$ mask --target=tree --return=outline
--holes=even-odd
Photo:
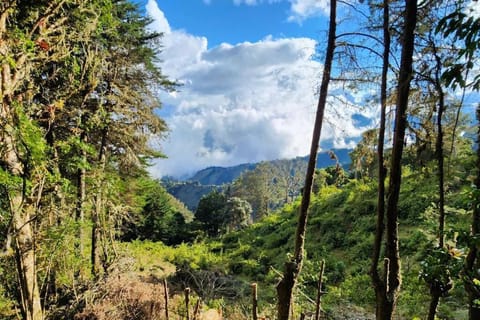
[[[382,319],[383,307],[386,303],[386,285],[388,280],[386,278],[382,279],[379,274],[378,267],[380,255],[385,229],[385,188],[386,170],[384,166],[384,148],[386,120],[388,72],[391,39],[389,27],[390,21],[390,15],[389,0],[383,1],[383,35],[384,47],[382,63],[382,72],[380,94],[381,111],[380,120],[380,127],[378,133],[377,147],[378,167],[377,213],[375,235],[373,248],[372,263],[370,269],[370,273],[375,291],[376,301],[376,319]]]
[[[335,48],[336,26],[336,8],[337,4],[336,0],[330,1],[330,17],[327,48],[326,52],[325,61],[315,121],[307,170],[305,178],[305,183],[302,196],[302,200],[299,213],[296,233],[295,237],[294,252],[292,259],[286,262],[284,272],[282,278],[276,287],[278,300],[277,305],[277,314],[279,320],[288,320],[290,316],[293,298],[293,289],[295,285],[302,267],[304,252],[304,246],[308,214],[308,210],[310,203],[310,199],[315,171],[318,146],[320,138],[330,79],[334,52]]]
[[[244,228],[252,223],[252,208],[249,202],[246,201],[237,197],[230,197],[227,201],[224,208],[227,221],[227,231],[235,231]]]
[[[248,201],[251,204],[255,221],[266,215],[279,204],[279,191],[276,182],[275,166],[267,162],[262,162],[257,165],[255,169],[244,172],[234,183],[233,186],[232,195]]]
[[[350,154],[352,161],[352,166],[354,170],[356,179],[357,178],[360,173],[360,177],[366,177],[373,178],[375,171],[375,166],[378,165],[376,156],[378,153],[376,150],[378,146],[378,130],[372,129],[362,133],[362,138],[361,140]]]
[[[45,154],[46,146],[42,131],[33,120],[34,110],[45,106],[30,100],[34,89],[32,85],[32,73],[46,63],[61,58],[63,48],[59,41],[59,34],[68,37],[68,33],[62,33],[69,18],[67,6],[74,10],[78,7],[74,1],[38,1],[34,4],[13,0],[0,3],[0,51],[2,55],[0,87],[0,116],[2,123],[0,138],[0,160],[2,176],[7,189],[11,218],[11,232],[7,237],[13,237],[15,246],[20,286],[21,306],[23,317],[28,320],[43,319],[43,314],[40,299],[35,252],[35,235],[31,223],[36,219],[47,175]]]
[[[476,74],[471,80],[469,77],[469,73],[475,66],[474,60],[476,59],[480,50],[480,17],[471,17],[465,9],[468,2],[464,1],[458,1],[453,11],[441,20],[436,30],[441,33],[446,37],[451,36],[461,44],[458,53],[458,59],[451,63],[442,75],[442,79],[450,87],[472,88],[476,90],[480,90],[480,74]],[[469,319],[476,319],[480,317],[480,305],[478,302],[480,298],[480,286],[478,280],[480,276],[478,273],[480,266],[480,252],[477,238],[480,233],[480,151],[477,147],[476,172],[472,194],[473,199],[472,204],[473,210],[472,214],[471,237],[468,254],[466,258],[463,272],[463,276],[466,290],[468,294],[469,306]],[[476,111],[477,122],[480,121],[480,103]],[[477,144],[480,140],[480,129],[477,133]]]
[[[215,190],[210,193],[206,195],[201,198],[195,213],[195,220],[201,224],[203,230],[210,236],[218,236],[222,231],[226,224],[227,220],[225,209],[227,201],[226,195],[222,193],[217,190]]]
[[[386,217],[385,266],[385,295],[383,300],[379,305],[377,301],[377,319],[391,319],[396,306],[399,291],[401,282],[399,249],[398,236],[398,204],[401,182],[401,163],[404,144],[406,124],[406,112],[409,100],[410,84],[412,76],[412,68],[416,22],[417,22],[417,0],[405,0],[405,8],[402,50],[398,80],[396,102],[395,123],[389,179],[388,192],[385,217]]]
[[[1,67],[0,90],[1,95],[0,160],[1,183],[9,201],[9,213],[11,220],[7,237],[5,254],[9,254],[9,245],[15,245],[19,281],[21,310],[25,319],[39,319],[43,318],[37,270],[42,270],[37,254],[48,252],[38,235],[46,234],[51,229],[60,228],[62,222],[69,224],[69,203],[75,203],[75,195],[63,193],[72,185],[78,187],[76,220],[89,213],[94,222],[93,238],[102,237],[93,247],[100,243],[104,268],[108,265],[107,244],[113,240],[117,216],[127,210],[121,205],[118,193],[122,179],[144,170],[148,159],[160,155],[148,142],[152,135],[161,136],[166,129],[166,124],[153,113],[160,105],[155,97],[154,88],[172,88],[173,84],[162,75],[154,57],[158,47],[153,45],[160,35],[147,31],[148,19],[141,16],[137,6],[127,1],[85,1],[71,0],[47,1],[28,1],[8,0],[0,3],[0,63]],[[93,214],[83,206],[88,197],[95,204]],[[98,261],[98,253],[93,249],[92,260]],[[72,235],[64,233],[64,242]]]

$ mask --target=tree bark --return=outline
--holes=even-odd
[[[389,11],[389,0],[383,1],[383,29],[384,47],[382,67],[381,94],[381,115],[377,149],[378,163],[378,181],[377,204],[377,216],[375,237],[374,242],[372,262],[370,272],[376,296],[376,313],[377,319],[381,319],[382,306],[385,305],[386,297],[385,285],[378,272],[378,266],[384,233],[385,227],[385,189],[386,169],[384,165],[384,150],[385,130],[386,118],[387,96],[387,88],[390,48],[391,38],[390,40],[389,21],[390,14]]]
[[[33,230],[31,226],[31,221],[34,215],[34,207],[31,205],[23,205],[24,200],[22,195],[16,194],[11,199],[11,205],[14,216],[15,244],[18,277],[20,281],[20,288],[22,307],[22,314],[26,320],[39,320],[43,319],[43,313],[40,301],[40,294],[37,277],[34,239]]]
[[[319,97],[311,145],[309,160],[306,174],[296,232],[294,250],[294,254],[292,260],[286,262],[283,277],[277,285],[277,294],[278,298],[277,309],[278,320],[288,320],[291,313],[292,302],[293,298],[293,290],[299,273],[302,267],[306,229],[310,199],[320,138],[326,102],[335,47],[336,29],[336,0],[330,1],[330,16],[328,40],[324,68]]]
[[[92,213],[92,221],[91,244],[91,272],[94,279],[98,279],[100,274],[100,264],[101,260],[100,256],[100,248],[99,246],[101,238],[101,217],[104,213],[103,187],[103,183],[106,166],[106,152],[107,136],[108,132],[106,127],[103,129],[102,136],[98,159],[100,165],[99,172],[99,177],[97,183],[97,188],[95,196],[95,207]]]
[[[86,197],[86,180],[85,182],[86,174],[86,170],[84,166],[87,160],[87,156],[86,152],[83,148],[80,152],[81,156],[83,162],[81,167],[77,169],[77,200],[75,214],[75,218],[77,225],[78,231],[77,248],[79,256],[83,258],[83,244],[84,236],[83,232],[84,212],[84,205]],[[80,135],[80,139],[82,143],[86,143],[86,133],[82,132]],[[83,123],[83,116],[82,121]]]
[[[28,185],[26,182],[28,175],[16,147],[16,140],[13,132],[15,125],[13,112],[9,95],[7,95],[2,98],[2,103],[0,106],[0,117],[5,123],[0,134],[0,144],[2,147],[0,150],[0,163],[3,163],[8,171],[14,178],[18,178],[23,181],[23,185],[17,189],[13,188],[9,192],[9,197],[10,211],[12,218],[14,241],[17,264],[17,271],[20,284],[21,307],[25,320],[39,320],[43,319],[43,313],[40,301],[40,295],[37,277],[36,263],[34,243],[34,233],[31,223],[35,213],[35,203],[26,197]],[[8,84],[11,76],[10,69],[2,65],[2,80],[0,84],[3,93],[12,93],[11,88]]]
[[[399,291],[401,283],[401,270],[398,237],[398,205],[401,182],[401,163],[403,151],[407,119],[407,110],[410,88],[410,83],[412,76],[413,53],[414,49],[415,30],[417,18],[417,0],[405,0],[405,17],[403,35],[403,42],[398,82],[395,118],[395,124],[389,180],[389,185],[386,212],[386,242],[385,255],[389,262],[385,284],[386,298],[382,307],[383,311],[380,319],[391,319],[396,306]]]

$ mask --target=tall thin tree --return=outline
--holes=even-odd
[[[384,165],[384,147],[387,100],[387,88],[391,37],[390,36],[390,25],[389,0],[383,0],[383,38],[384,46],[382,68],[382,75],[380,92],[381,100],[381,107],[380,126],[378,134],[378,145],[377,149],[378,163],[378,181],[377,204],[377,218],[372,263],[370,271],[376,296],[376,313],[377,319],[381,319],[382,307],[385,303],[386,299],[385,283],[385,279],[381,279],[379,274],[378,267],[385,227],[385,189],[386,169]]]
[[[328,39],[322,80],[320,88],[320,92],[311,144],[309,159],[303,191],[296,232],[293,256],[291,260],[286,262],[283,277],[277,285],[277,294],[278,298],[277,313],[279,320],[288,320],[292,309],[293,291],[299,274],[301,270],[304,256],[304,247],[309,206],[318,150],[328,91],[335,48],[336,28],[336,18],[337,0],[330,1],[330,17]]]
[[[385,296],[385,301],[381,301],[383,305],[377,306],[377,319],[391,319],[395,310],[401,283],[401,270],[399,249],[398,226],[398,205],[401,182],[401,163],[403,151],[407,120],[407,108],[409,99],[410,85],[413,70],[412,70],[414,46],[416,22],[417,22],[417,0],[405,0],[405,7],[401,58],[398,79],[396,101],[395,122],[392,151],[392,155],[390,164],[389,185],[386,206],[386,219],[385,252],[386,266],[384,282]]]

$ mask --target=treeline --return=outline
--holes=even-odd
[[[149,20],[135,3],[122,0],[47,0],[33,1],[7,0],[0,3],[0,233],[2,248],[0,264],[0,305],[2,317],[15,316],[12,304],[16,301],[23,319],[44,319],[58,298],[70,296],[75,288],[83,287],[91,279],[99,279],[110,267],[116,254],[113,245],[120,222],[139,209],[145,200],[138,197],[149,159],[162,155],[151,144],[163,136],[168,127],[154,112],[160,106],[157,90],[171,90],[176,86],[162,74],[156,57],[160,47],[160,34],[148,31]]]

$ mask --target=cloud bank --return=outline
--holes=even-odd
[[[166,18],[154,0],[149,0],[147,7],[148,14],[156,20],[150,27],[165,34],[161,56],[163,73],[183,84],[175,94],[162,93],[161,99],[164,106],[162,113],[171,131],[168,138],[162,142],[162,150],[169,158],[157,161],[150,171],[159,178],[164,175],[183,176],[209,166],[227,166],[241,163],[292,157],[308,154],[315,114],[317,98],[316,93],[323,65],[311,58],[315,51],[315,41],[308,38],[274,39],[268,36],[260,42],[231,44],[225,43],[210,49],[206,38],[171,29]],[[327,123],[323,126],[322,141],[330,147],[352,147],[355,140],[368,126],[373,114],[365,110],[360,118],[358,108],[349,108],[338,102],[344,97],[340,94],[330,100],[330,106],[326,113]]]

